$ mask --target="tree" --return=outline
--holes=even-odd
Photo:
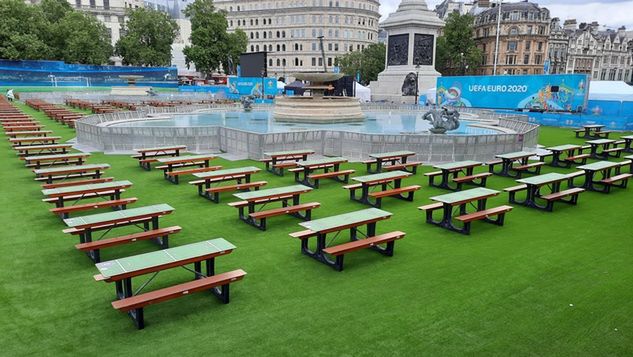
[[[204,73],[209,73],[217,69],[223,64],[225,69],[229,68],[228,64],[229,59],[236,65],[239,60],[239,55],[246,50],[246,46],[248,41],[245,33],[241,30],[237,30],[231,34],[227,33],[228,24],[226,18],[225,12],[221,11],[216,11],[212,0],[196,0],[186,7],[184,14],[191,20],[191,46],[188,46],[183,50],[188,66],[192,61],[195,65],[197,70]]]
[[[171,63],[171,47],[178,33],[178,24],[166,14],[149,8],[140,8],[130,11],[128,14],[129,19],[125,26],[126,34],[116,44],[116,54],[123,56],[123,64],[154,66],[169,66]]]
[[[360,71],[360,83],[366,85],[373,81],[377,80],[378,74],[383,71],[385,67],[386,49],[385,45],[380,43],[370,45],[361,51],[351,52],[341,57],[337,57],[337,64],[341,67],[341,71],[346,74],[355,77]]]
[[[30,6],[19,0],[2,0],[0,3],[0,58],[13,59],[29,59],[33,60],[53,58],[53,50],[44,36],[48,30],[48,23],[39,6]]]
[[[442,36],[438,37],[437,41],[436,60],[436,69],[444,75],[464,75],[472,72],[480,65],[482,57],[482,52],[476,45],[473,38],[473,29],[474,17],[469,14],[461,15],[454,12],[449,15],[444,28]]]
[[[106,27],[93,16],[78,12],[70,12],[57,24],[58,35],[63,37],[62,42],[63,42],[60,59],[70,63],[78,63],[99,65],[107,63],[112,53],[112,48]]]

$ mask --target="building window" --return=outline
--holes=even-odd
[[[527,28],[527,34],[530,35],[531,35],[533,31],[533,27],[532,25],[528,25]]]
[[[517,27],[513,27],[511,28],[510,29],[509,34],[512,35],[518,35],[518,29]]]
[[[107,10],[107,9],[111,9],[110,8],[109,0],[103,0],[103,8]]]
[[[524,57],[523,65],[524,64],[526,65],[529,64],[530,55],[529,54],[525,54]]]
[[[76,7],[79,8],[83,5],[82,4],[81,0],[75,0]]]
[[[311,64],[314,68],[316,65],[316,59],[317,58],[313,57],[311,59]]]
[[[507,51],[516,51],[517,49],[517,42],[515,41],[508,41],[507,46]]]
[[[537,51],[541,52],[543,49],[543,42],[538,42],[537,49]]]
[[[94,0],[90,0],[89,3],[91,8],[95,8],[96,6],[96,1]]]
[[[525,44],[525,50],[528,51],[530,50],[531,45],[531,41],[526,41]]]
[[[542,64],[542,56],[540,54],[536,54],[538,55],[535,55],[534,64],[538,65]]]

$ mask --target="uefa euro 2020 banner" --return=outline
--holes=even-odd
[[[588,88],[588,76],[583,74],[563,74],[559,75],[518,75],[441,77],[437,79],[437,104],[447,106],[504,109],[531,109],[551,111],[582,111],[587,106]]]
[[[275,96],[277,93],[277,81],[275,78],[247,77],[229,77],[227,82],[229,93],[235,95],[261,97],[263,89],[264,96]]]

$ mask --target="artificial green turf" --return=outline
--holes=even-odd
[[[180,225],[184,230],[170,239],[173,246],[222,236],[238,247],[232,254],[216,259],[217,272],[242,268],[249,274],[231,287],[231,303],[225,306],[208,294],[200,293],[145,308],[146,330],[136,331],[129,317],[111,308],[115,287],[91,278],[97,271],[89,259],[74,248],[77,238],[63,234],[64,224],[47,210],[51,207],[42,202],[40,188],[6,141],[0,148],[3,159],[1,207],[3,233],[0,242],[0,337],[3,355],[58,355],[62,354],[137,355],[385,355],[597,355],[633,355],[633,282],[632,189],[615,189],[612,194],[583,193],[577,206],[557,204],[552,214],[518,206],[507,215],[504,228],[480,222],[474,223],[469,237],[426,224],[418,206],[431,202],[427,197],[447,192],[429,187],[421,172],[404,182],[423,185],[413,203],[385,198],[383,209],[394,213],[392,219],[378,223],[378,233],[401,229],[408,235],[396,243],[395,256],[388,258],[367,250],[346,255],[344,272],[339,272],[300,254],[300,242],[287,235],[302,228],[293,217],[270,218],[266,233],[249,226],[237,219],[237,210],[226,205],[232,196],[222,193],[222,204],[215,204],[197,196],[195,188],[187,184],[173,185],[164,180],[160,171],[143,172],[131,157],[93,154],[88,163],[111,163],[108,175],[135,183],[123,196],[140,198],[136,206],[168,202],[177,211],[161,220],[161,226]],[[315,219],[367,207],[350,201],[342,185],[326,179],[321,188],[303,197],[303,202],[319,201],[323,206],[313,212]],[[541,128],[541,142],[545,145],[581,143],[570,129]],[[103,260],[157,249],[148,241],[102,251]],[[148,289],[190,280],[192,273],[179,269],[160,273]],[[26,108],[63,139],[73,138],[73,131]],[[267,180],[270,188],[293,184],[292,176],[278,177],[262,172],[253,178]],[[514,185],[514,180],[493,176],[488,187],[499,189]],[[261,164],[250,161],[229,162],[218,158],[217,163],[229,168]],[[490,201],[490,206],[507,204],[506,193]],[[349,164],[361,175],[365,172],[363,165]],[[570,172],[545,166],[544,172]]]

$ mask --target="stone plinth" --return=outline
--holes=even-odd
[[[437,38],[440,29],[444,26],[444,22],[433,12],[429,10],[424,0],[403,0],[399,6],[398,10],[390,15],[381,25],[388,33],[386,69],[378,75],[378,80],[371,83],[373,101],[385,100],[400,103],[415,103],[415,78],[417,75],[417,88],[419,94],[425,94],[426,90],[436,86],[436,78],[442,74],[435,70],[435,53]],[[403,85],[408,75],[413,87],[407,95],[403,95]]]
[[[277,97],[275,101],[274,114],[274,120],[282,122],[317,123],[333,123],[354,122],[363,121],[365,117],[363,113],[359,102],[356,98],[344,97]]]

